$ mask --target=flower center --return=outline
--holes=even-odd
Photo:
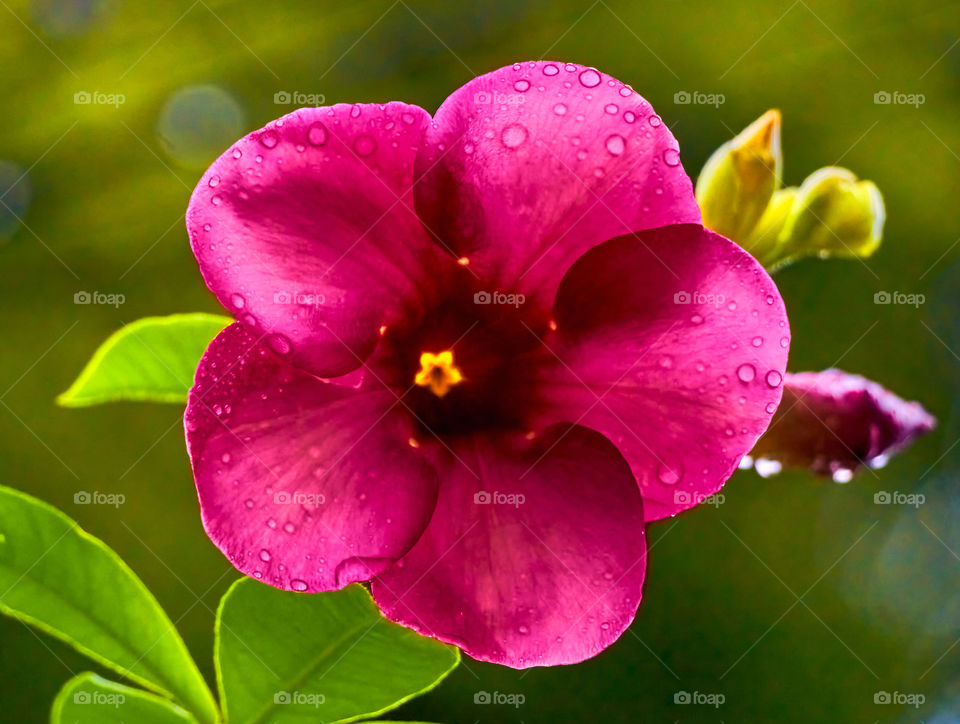
[[[421,370],[415,374],[415,385],[427,387],[438,397],[442,398],[449,392],[451,388],[463,380],[463,376],[458,367],[454,364],[452,350],[446,350],[436,354],[424,351],[420,356]]]

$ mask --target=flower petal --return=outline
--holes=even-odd
[[[418,107],[400,103],[300,109],[243,138],[212,165],[194,191],[187,214],[187,229],[205,281],[227,310],[259,332],[271,333],[268,341],[276,353],[288,355],[292,364],[322,376],[340,375],[358,367],[376,344],[379,327],[411,313],[432,290],[438,267],[450,262],[428,237],[414,212],[411,187],[414,162],[429,115]]]
[[[474,658],[519,668],[580,662],[613,643],[633,620],[640,600],[645,566],[645,548],[642,500],[626,463],[613,446],[599,434],[574,426],[556,426],[526,451],[514,441],[478,438],[454,448],[460,460],[452,465],[442,485],[436,511],[424,535],[404,558],[372,582],[372,593],[387,617],[438,639],[457,645]]]
[[[882,466],[890,456],[906,448],[917,438],[933,429],[937,421],[918,403],[905,401],[876,383],[865,378],[836,369],[786,374],[783,399],[768,430],[755,447],[752,455],[759,459],[775,460],[784,467],[805,468],[819,475],[838,476],[838,480],[849,479],[848,475],[863,465]]]
[[[408,417],[393,413],[397,398],[385,389],[371,392],[320,380],[297,369],[270,352],[245,325],[232,324],[213,341],[201,361],[185,414],[187,440],[206,533],[239,571],[282,589],[320,591],[341,588],[348,583],[370,578],[405,553],[424,529],[435,506],[437,481],[434,469],[406,443],[410,436]]]
[[[677,142],[647,101],[622,83],[589,67],[551,62],[529,62],[506,67],[474,79],[453,93],[441,106],[428,130],[418,160],[417,209],[427,225],[456,256],[469,258],[470,268],[500,291],[524,293],[530,301],[548,312],[560,278],[584,251],[615,236],[674,223],[700,223],[691,183],[680,164]]]
[[[719,489],[767,427],[780,399],[789,343],[789,332],[783,302],[772,280],[753,258],[727,239],[696,226],[682,225],[621,237],[589,251],[572,268],[561,284],[554,310],[556,329],[543,340],[556,361],[542,372],[542,424],[568,420],[606,434],[630,463],[644,497],[646,519],[656,520],[694,506]]]

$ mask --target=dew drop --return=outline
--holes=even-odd
[[[617,156],[621,155],[625,149],[625,141],[623,137],[617,134],[613,134],[607,138],[605,143],[607,151],[612,155]]]
[[[217,175],[212,175],[208,181],[209,188],[214,188],[219,185],[220,181],[220,177]]]
[[[626,111],[623,117],[625,122],[630,123],[630,124],[635,123],[636,119],[636,115],[631,111]]]
[[[764,341],[762,336],[755,336],[751,341],[752,347],[758,347],[762,346]]]
[[[738,378],[741,382],[748,383],[754,380],[756,373],[755,367],[751,364],[747,363],[748,364],[743,364],[738,367],[736,373]]]
[[[230,296],[231,304],[237,309],[242,309],[245,304],[245,300],[243,296],[238,293],[235,293]]]
[[[671,466],[661,463],[658,469],[657,477],[662,484],[670,486],[678,483],[683,478],[683,468],[680,464]]]
[[[289,354],[292,348],[291,344],[287,338],[280,334],[272,334],[267,339],[267,343],[271,350],[280,355],[284,355]]]
[[[655,128],[662,125],[662,121],[659,116],[654,114],[648,117],[648,122],[650,126]]]
[[[542,68],[543,74],[549,76],[555,76],[559,73],[559,69],[556,65],[552,64],[548,64]]]
[[[235,159],[240,159],[242,156],[242,151],[239,149],[234,149],[232,153],[232,157]]]
[[[670,369],[674,366],[674,361],[672,357],[668,355],[664,355],[659,361],[660,368],[666,369]]]
[[[663,157],[664,163],[668,166],[675,167],[680,165],[679,151],[675,149],[666,149],[663,153]]]
[[[222,198],[218,195],[214,195],[211,199],[211,201],[212,205],[219,206],[222,202]]]
[[[515,123],[505,126],[501,134],[501,139],[504,145],[509,148],[516,148],[525,142],[528,136],[528,131],[523,125]]]
[[[772,414],[776,411],[777,407],[776,403],[771,402],[766,405],[765,409],[768,414]]]
[[[221,459],[222,463],[227,464],[231,461],[231,456],[228,452],[224,452],[221,457]]]
[[[604,107],[605,112],[612,115],[617,113],[619,111],[619,107],[616,104],[610,103]]]
[[[319,147],[324,145],[328,139],[328,131],[322,122],[315,122],[308,127],[307,134],[307,142],[314,147]]]
[[[296,591],[306,591],[308,587],[307,583],[305,581],[298,579],[292,579],[291,582],[291,588]]]
[[[780,340],[780,346],[783,348],[787,348],[789,345],[789,338],[787,337],[782,337]]]
[[[518,629],[519,633],[523,634],[525,635],[529,633],[529,628],[524,625],[520,625]]]
[[[516,81],[513,86],[516,91],[521,92],[525,92],[529,89],[531,84],[528,80],[522,79]]]
[[[351,118],[358,118],[361,114],[361,108],[359,104],[354,104],[351,109],[350,114]]]
[[[277,145],[278,141],[278,137],[276,133],[268,130],[261,134],[259,138],[260,143],[266,148],[271,149]]]
[[[620,96],[625,98],[629,97],[633,94],[633,90],[627,86],[622,86],[619,91]]]
[[[563,103],[557,103],[553,108],[553,112],[557,115],[561,116],[567,114],[567,106]]]
[[[589,88],[595,87],[601,83],[601,76],[596,70],[590,69],[586,69],[580,73],[579,78],[582,85]]]
[[[288,522],[283,526],[283,530],[289,534],[290,534],[294,533],[295,529],[294,523]]]
[[[271,554],[266,549],[262,549],[259,553],[259,557],[261,561],[268,562],[271,560]]]
[[[275,519],[271,518],[266,521],[266,523],[267,527],[271,529],[276,529],[277,527],[277,523]]]
[[[769,370],[766,376],[766,381],[768,386],[772,388],[776,388],[781,384],[782,380],[782,375],[779,371],[775,370]]]
[[[251,499],[247,499],[244,504],[247,509],[251,509],[253,508],[255,504],[253,500]]]
[[[354,149],[357,154],[362,157],[366,157],[372,155],[377,149],[377,144],[374,138],[365,134],[357,137],[354,142]]]
[[[702,316],[699,314],[693,314],[690,319],[691,323],[698,325],[702,323],[704,321]]]

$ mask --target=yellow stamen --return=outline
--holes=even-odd
[[[454,364],[452,350],[446,350],[436,354],[425,352],[420,355],[421,370],[415,375],[415,384],[424,387],[429,387],[432,392],[439,397],[445,396],[451,388],[463,380],[463,376],[460,370]]]
[[[458,264],[462,266],[468,266],[470,262],[469,258],[467,257],[462,257],[457,260]]]

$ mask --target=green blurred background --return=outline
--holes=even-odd
[[[684,166],[694,176],[710,152],[770,106],[784,111],[785,182],[795,184],[818,166],[839,163],[880,185],[889,208],[884,247],[868,261],[803,262],[777,275],[794,328],[791,370],[839,367],[867,375],[909,399],[918,399],[940,419],[939,428],[885,468],[842,486],[795,473],[764,480],[741,472],[724,488],[725,502],[653,525],[645,599],[636,622],[614,647],[583,665],[520,672],[468,661],[440,688],[394,715],[436,721],[845,722],[960,721],[960,511],[957,400],[960,362],[960,124],[960,5],[955,2],[780,2],[503,0],[481,3],[386,1],[314,2],[0,0],[0,238],[3,350],[0,366],[0,481],[52,502],[118,551],[144,579],[180,627],[209,678],[216,600],[237,576],[202,532],[176,406],[123,405],[63,410],[53,405],[101,340],[123,324],[146,315],[219,309],[200,279],[184,230],[183,212],[201,169],[235,138],[294,108],[276,101],[276,93],[322,94],[326,103],[404,100],[434,111],[449,92],[476,75],[519,60],[544,57],[592,65],[626,82],[651,101],[679,139]],[[6,619],[0,622],[0,720],[14,722],[43,721],[54,693],[71,674],[91,667],[70,649]],[[77,490],[124,493],[122,508],[74,505]],[[879,490],[925,494],[921,508],[873,504]],[[874,305],[879,290],[924,294],[921,307]],[[480,690],[525,695],[522,707],[473,704]],[[124,294],[122,307],[73,304],[78,291]],[[882,691],[925,695],[920,709],[874,703]],[[724,695],[721,707],[674,703],[683,691]],[[875,104],[881,91],[924,95],[923,104]],[[675,103],[675,93],[723,94],[719,105]]]

